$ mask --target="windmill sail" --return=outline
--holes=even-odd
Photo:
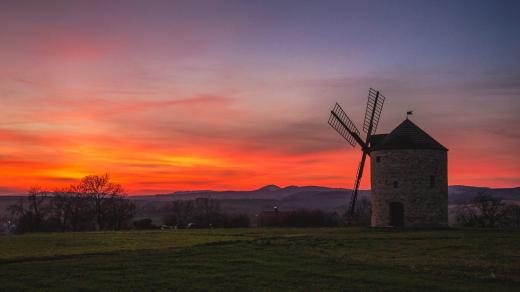
[[[358,192],[364,169],[366,158],[370,151],[369,147],[368,147],[371,136],[376,132],[383,106],[385,98],[380,92],[370,88],[368,96],[367,107],[365,112],[365,116],[363,124],[363,131],[367,134],[364,142],[360,137],[360,132],[352,121],[346,114],[338,103],[336,103],[329,118],[328,122],[350,145],[355,146],[356,141],[361,146],[362,150],[362,157],[358,169],[349,207],[346,214],[349,222],[351,222],[354,216],[355,208]]]
[[[363,143],[360,137],[359,138],[360,133],[355,125],[343,110],[340,105],[336,103],[332,111],[328,121],[329,125],[337,131],[347,142],[353,146],[355,146],[355,142],[361,143],[362,147],[364,147]]]
[[[354,217],[355,215],[355,207],[357,199],[360,184],[364,169],[365,162],[366,160],[367,152],[364,151],[362,154],[361,160],[359,164],[355,183],[350,202],[350,205],[347,214],[349,218],[347,219],[352,220],[353,215]]]
[[[363,127],[364,132],[367,133],[367,137],[374,134],[376,132],[379,121],[384,103],[385,97],[379,93],[380,92],[375,90],[370,87],[368,98]]]
[[[380,92],[370,88],[368,98],[363,127],[364,132],[367,134],[365,144],[368,145],[371,136],[376,132],[383,106],[385,98]],[[366,159],[369,151],[366,147],[363,151],[357,174],[355,183],[351,198],[349,209],[347,212],[348,220],[351,221],[355,216],[355,206],[357,199],[359,188],[363,173]]]

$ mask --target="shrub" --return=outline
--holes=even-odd
[[[133,222],[133,225],[135,229],[156,229],[157,227],[158,226],[154,225],[152,219],[148,218],[142,218],[144,219],[137,220]]]

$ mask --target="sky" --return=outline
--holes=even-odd
[[[406,110],[413,110],[412,121],[449,149],[449,184],[500,187],[520,187],[520,116],[520,1],[103,1],[0,1],[0,194],[24,193],[31,185],[52,189],[73,184],[85,175],[109,173],[114,181],[122,184],[129,194],[152,194],[194,189],[241,190],[255,189],[267,184],[287,185],[315,185],[352,188],[361,153],[359,147],[352,148],[326,123],[334,102],[339,102],[361,130],[369,87],[377,89],[387,97],[377,133],[388,133],[406,118]],[[362,183],[362,188],[369,188],[370,181],[368,172]]]

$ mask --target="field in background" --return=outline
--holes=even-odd
[[[432,230],[354,229],[251,229],[186,230],[32,234],[0,237],[0,289],[10,291],[35,289],[52,290],[215,290],[219,291],[286,290],[312,291],[331,290],[372,290],[405,291],[432,290],[517,291],[520,287],[520,232],[475,230]]]

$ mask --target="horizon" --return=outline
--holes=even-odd
[[[163,193],[148,194],[128,193],[124,194],[130,197],[162,196],[172,195],[185,193],[212,192],[251,192],[258,191],[266,187],[272,186],[276,186],[280,189],[285,189],[291,187],[301,188],[310,187],[316,187],[330,189],[338,189],[352,192],[353,188],[345,187],[335,187],[315,185],[292,185],[282,186],[275,184],[266,185],[250,189],[227,189],[221,190],[203,189],[181,190],[174,190]],[[457,184],[453,185],[448,185],[448,188],[458,187],[477,188],[484,188],[496,190],[499,189],[516,189],[520,188],[520,185],[506,188],[469,185],[460,185]],[[0,194],[0,197],[19,196],[25,196],[29,194],[25,193],[14,193],[12,194]],[[359,191],[371,191],[371,188],[360,188]],[[51,193],[54,191],[52,190],[45,190]]]
[[[494,188],[515,188],[520,186],[520,160],[518,156],[520,93],[520,18],[516,16],[520,3],[513,1],[490,2],[482,1],[439,2],[402,1],[398,4],[373,1],[328,1],[327,5],[304,1],[221,2],[217,3],[156,1],[152,3],[126,0],[125,5],[107,1],[26,1],[5,1],[0,4],[0,63],[0,142],[0,195],[22,194],[35,185],[51,190],[75,183],[87,175],[108,173],[132,195],[150,195],[183,190],[250,190],[277,182],[281,185],[309,185],[352,189],[361,153],[359,147],[352,148],[327,125],[328,114],[337,101],[361,130],[369,87],[379,90],[386,98],[377,134],[388,133],[406,118],[406,111],[413,110],[411,120],[448,149],[449,185],[482,186]],[[368,168],[361,185],[362,189],[370,189],[370,174]]]

